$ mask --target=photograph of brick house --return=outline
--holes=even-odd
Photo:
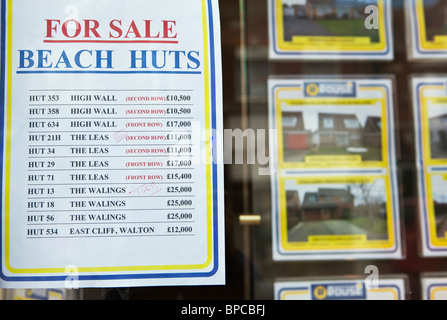
[[[312,143],[312,135],[311,131],[305,130],[304,120],[302,112],[287,112],[282,115],[283,140],[284,146],[289,150],[306,150],[310,148]]]
[[[447,181],[443,175],[432,175],[431,180],[433,196],[432,202],[436,227],[436,233],[437,237],[442,238],[447,238]]]
[[[363,135],[362,140],[364,145],[374,146],[380,149],[382,148],[382,125],[381,118],[376,116],[369,116],[366,121],[365,125],[363,129]]]
[[[436,221],[437,231],[436,229],[437,235],[437,236],[441,238],[445,238],[446,237],[447,229],[447,202],[439,202],[435,201],[433,202]]]
[[[298,223],[302,221],[301,208],[301,203],[298,192],[295,190],[289,190],[291,191],[286,191],[286,195],[287,217],[287,224],[289,227],[297,225]]]
[[[430,118],[429,122],[430,132],[430,139],[431,157],[434,159],[447,158],[447,113],[442,115]]]
[[[384,178],[377,178],[373,182],[350,184],[339,183],[327,184],[297,184],[295,180],[286,181],[287,221],[288,236],[290,241],[306,241],[307,237],[313,235],[323,235],[364,234],[369,239],[384,239],[388,238],[387,231],[386,194]]]
[[[365,12],[365,7],[369,5],[377,5],[377,0],[282,0],[283,6],[284,36],[284,41],[292,41],[293,36],[331,36],[370,37],[372,42],[378,42],[378,31],[373,29],[368,31],[364,26]]]
[[[313,138],[314,143],[321,146],[357,146],[361,145],[362,139],[362,127],[356,115],[354,114],[319,113],[319,127],[318,131],[314,133]]]
[[[343,219],[351,216],[354,208],[354,197],[351,193],[349,188],[345,189],[339,189],[319,188],[317,192],[307,192],[304,196],[303,202],[301,206],[301,217],[302,221],[318,221],[338,219]]]
[[[379,161],[383,158],[382,151],[382,134],[381,117],[371,114],[363,114],[359,113],[355,110],[352,112],[347,111],[331,112],[333,108],[323,108],[317,109],[301,108],[305,111],[288,111],[282,113],[282,124],[283,128],[282,132],[283,152],[285,162],[301,162],[306,161],[306,157],[311,156],[324,156],[353,155],[360,156],[363,161]]]
[[[291,16],[301,17],[309,19],[341,18],[347,18],[351,19],[363,17],[362,5],[358,1],[346,0],[283,0],[283,4],[285,8],[284,15]]]

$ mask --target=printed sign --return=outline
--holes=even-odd
[[[217,0],[105,1],[2,0],[1,76],[2,144],[1,274],[1,287],[16,288],[98,287],[224,284],[223,179],[221,142],[217,134],[222,128],[221,58],[218,4]]]
[[[409,44],[409,57],[412,59],[442,59],[447,57],[447,23],[445,16],[446,5],[444,1],[422,0],[410,0],[404,2],[406,7],[407,25],[409,32],[408,40]]]
[[[12,295],[11,299],[16,300],[67,300],[67,294],[66,290],[60,289],[8,289]]]
[[[380,279],[379,284],[375,287],[367,287],[364,280],[338,279],[324,281],[320,280],[316,281],[279,281],[274,283],[275,296],[275,300],[405,300],[405,286],[404,279]]]
[[[437,275],[424,274],[421,278],[421,282],[422,298],[424,300],[447,300],[447,277],[443,276]]]
[[[326,1],[304,0],[268,0],[270,33],[270,59],[305,59],[326,60],[330,59],[341,60],[345,59],[356,60],[392,60],[394,55],[393,50],[391,15],[391,0],[332,0]]]
[[[401,258],[398,194],[396,188],[395,151],[392,92],[392,79],[368,79],[273,79],[269,80],[270,122],[271,129],[277,130],[277,140],[272,142],[277,172],[271,176],[272,189],[273,253],[275,260],[308,260],[373,257],[378,258]]]
[[[446,221],[447,215],[447,77],[414,77],[412,81],[414,105],[414,113],[416,136],[416,156],[418,171],[418,178],[420,213],[420,222],[422,239],[422,252],[424,256],[447,256],[447,225]]]

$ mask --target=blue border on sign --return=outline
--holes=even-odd
[[[398,215],[397,195],[392,197],[392,203],[394,219],[395,235],[395,247],[393,250],[377,251],[363,251],[354,249],[350,251],[330,251],[322,250],[318,252],[310,252],[310,253],[301,251],[287,252],[282,252],[280,245],[280,233],[278,229],[278,224],[280,217],[278,201],[275,201],[276,205],[274,209],[274,217],[276,224],[275,232],[276,246],[276,253],[281,256],[297,256],[330,255],[344,255],[348,259],[351,255],[364,254],[374,255],[378,253],[389,254],[395,253],[400,247],[401,235],[398,229],[399,220]],[[394,145],[394,141],[390,138],[395,135],[391,135],[391,125],[388,124],[389,135],[388,133],[389,140],[388,143],[391,166],[390,173],[391,192],[394,194],[395,190],[395,177],[394,172],[397,168],[393,165],[396,159],[392,147]],[[384,87],[387,94],[386,101],[387,101],[388,115],[392,115],[391,103],[390,98],[389,87],[382,85],[360,85],[360,87]],[[273,130],[276,129],[276,116],[275,95],[272,94],[271,109],[272,122],[274,126]],[[355,170],[353,171],[342,168],[343,172],[362,173],[370,174],[377,173],[377,169],[365,170]],[[278,177],[275,180],[273,193],[276,200],[278,198],[278,186],[279,182]],[[278,87],[290,87],[293,85],[276,85],[272,88],[273,94]],[[325,173],[331,173],[340,172],[340,170],[332,170]],[[302,86],[296,85],[297,88]]]
[[[96,280],[118,280],[168,278],[206,278],[215,275],[219,268],[218,223],[218,211],[219,207],[218,198],[218,187],[217,152],[216,154],[217,143],[215,135],[217,122],[216,72],[214,26],[212,0],[207,0],[208,8],[209,34],[210,63],[211,75],[210,79],[211,97],[211,112],[212,144],[212,155],[213,163],[212,165],[213,193],[212,197],[213,201],[213,260],[214,264],[213,269],[208,272],[186,273],[158,273],[146,274],[142,273],[138,274],[84,275],[79,275],[77,279],[81,281]],[[1,60],[0,64],[1,68],[0,85],[2,96],[0,103],[0,114],[3,115],[5,110],[6,84],[5,78],[6,74],[5,66],[6,62],[6,0],[1,0],[1,4],[2,8],[1,13]],[[68,275],[56,276],[36,276],[10,277],[5,275],[0,266],[0,278],[6,281],[31,281],[35,282],[52,281],[65,281]],[[3,169],[4,137],[4,132],[5,128],[4,123],[4,116],[0,122],[0,148],[1,154],[0,165]],[[0,239],[3,239],[2,229],[3,211],[1,209],[0,218]],[[2,251],[3,245],[0,245],[0,254],[2,258],[2,267],[3,265],[3,255]],[[0,179],[3,181],[3,170],[0,170]],[[0,200],[0,206],[3,208],[2,198]],[[1,187],[3,192],[3,182]]]
[[[385,5],[384,12],[386,13],[385,22],[385,26],[386,28],[385,33],[387,38],[386,41],[386,51],[377,53],[378,52],[369,52],[367,51],[359,53],[357,52],[326,52],[328,53],[314,51],[304,52],[297,51],[291,52],[286,52],[278,51],[277,45],[275,28],[276,24],[276,9],[275,0],[271,0],[271,4],[272,8],[271,13],[271,26],[270,30],[273,40],[272,47],[276,54],[285,56],[302,55],[312,55],[347,56],[366,56],[370,55],[375,56],[386,56],[390,51],[390,42],[391,34],[390,30],[391,26],[389,26],[388,19],[390,13],[388,11],[388,0],[385,0]]]

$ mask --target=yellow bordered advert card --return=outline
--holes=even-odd
[[[422,298],[424,300],[447,300],[447,275],[443,274],[436,274],[426,273],[422,275],[420,280],[421,284]]]
[[[418,181],[420,222],[422,250],[423,256],[447,256],[447,129],[447,77],[414,77],[412,81],[416,144],[416,157],[418,173]]]
[[[377,283],[370,284],[364,279],[340,278],[342,279],[312,280],[302,280],[276,281],[274,284],[275,300],[315,300],[319,301],[326,300],[405,300],[405,282],[404,278],[383,278],[378,279]]]
[[[445,12],[447,8],[445,1],[431,0],[409,0],[404,2],[405,6],[407,27],[408,31],[407,38],[409,46],[409,59],[443,59],[447,57],[447,21],[445,18]]]
[[[348,60],[392,60],[394,56],[392,36],[392,21],[391,0],[331,0],[327,1],[309,0],[267,0],[269,11],[270,58],[289,60],[298,59],[319,60],[323,59]]]
[[[269,104],[270,128],[277,131],[276,138],[271,143],[277,170],[276,174],[271,176],[272,191],[273,255],[276,260],[308,260],[358,258],[398,258],[402,256],[400,240],[399,209],[395,163],[395,147],[392,93],[392,79],[369,80],[361,78],[297,78],[293,79],[269,79]]]

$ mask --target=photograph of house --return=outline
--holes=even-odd
[[[430,137],[430,141],[431,157],[434,159],[447,158],[447,113],[440,115],[429,119]]]
[[[438,238],[444,238],[446,237],[447,229],[447,202],[440,202],[434,201],[434,207],[435,215],[437,223],[437,230],[436,230]]]
[[[314,143],[321,146],[357,146],[361,145],[362,135],[362,127],[355,114],[319,113],[319,130],[314,133],[313,138]]]
[[[423,0],[424,6],[426,36],[427,41],[434,41],[436,36],[443,35],[447,35],[447,0]]]
[[[289,190],[291,191],[286,191],[286,195],[287,217],[287,225],[290,226],[294,226],[298,224],[301,220],[301,214],[300,207],[301,203],[300,201],[298,192],[295,190]]]
[[[433,192],[433,207],[436,226],[436,233],[439,238],[447,238],[447,180],[444,179],[443,175],[433,175],[431,183],[436,188],[432,188]]]
[[[338,219],[343,219],[352,215],[354,207],[354,197],[351,193],[349,187],[346,189],[320,188],[315,192],[307,192],[304,196],[303,202],[301,206],[301,213],[302,221],[318,221]]]
[[[289,241],[306,241],[310,235],[325,235],[360,234],[367,235],[367,239],[384,239],[388,238],[387,229],[386,196],[385,183],[383,179],[379,178],[370,183],[346,184],[342,183],[324,184],[299,184],[294,180],[286,180],[287,217]]]
[[[284,14],[288,16],[293,16],[311,19],[340,18],[351,19],[363,17],[363,12],[365,5],[358,1],[348,0],[283,0],[283,4],[286,9]]]
[[[374,146],[380,149],[382,148],[382,125],[381,118],[376,116],[371,116],[367,118],[365,125],[363,129],[363,134],[362,141],[364,145],[367,145]]]
[[[284,138],[283,142],[287,149],[292,150],[307,150],[311,146],[312,142],[312,133],[305,130],[304,121],[302,112],[287,112],[289,113],[284,113],[282,118],[283,138]]]
[[[282,112],[283,138],[283,153],[285,162],[304,162],[308,156],[327,156],[350,155],[360,156],[363,161],[379,161],[383,158],[382,151],[382,129],[380,111],[369,109],[367,113],[365,109],[351,108],[351,112],[347,109],[335,111],[333,107],[302,108],[298,107],[293,111]]]
[[[378,31],[373,29],[368,31],[364,26],[365,15],[364,10],[367,5],[377,5],[377,0],[282,0],[283,6],[284,36],[284,41],[292,41],[292,36],[344,36],[359,37],[363,36],[371,38],[371,42],[378,42]]]

